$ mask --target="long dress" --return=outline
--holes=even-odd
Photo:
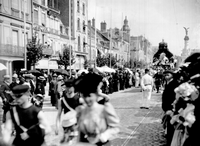
[[[80,135],[80,142],[86,142],[98,145],[98,146],[102,146],[108,143],[109,143],[110,139],[114,137],[119,131],[119,127],[118,129],[119,123],[119,119],[113,107],[110,103],[106,103],[103,105],[101,105],[97,103],[95,103],[95,105],[91,107],[89,107],[85,105],[81,106],[77,109],[78,123]],[[102,142],[101,139],[98,139],[98,136],[103,133],[104,137],[106,134],[107,140],[107,141]]]

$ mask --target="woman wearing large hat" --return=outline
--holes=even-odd
[[[97,102],[98,101],[100,88],[102,84],[102,77],[94,73],[89,73],[82,77],[76,87],[76,90],[81,93],[82,96],[85,102],[85,104],[81,106],[78,107],[77,112],[79,130],[80,136],[79,141],[81,142],[85,142],[98,145],[98,146],[102,146],[110,143],[111,138],[116,135],[119,131],[119,119],[112,105],[108,102],[107,101],[104,105]]]

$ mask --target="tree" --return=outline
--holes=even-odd
[[[108,65],[109,67],[111,62],[111,66],[112,68],[115,64],[116,66],[117,60],[112,54],[108,54],[110,55],[107,55],[107,67]]]
[[[108,64],[108,62],[106,61],[108,61],[106,56],[102,56],[99,54],[98,54],[96,59],[96,63],[98,67],[100,67]]]
[[[40,60],[41,60],[43,56],[44,56],[42,50],[43,52],[43,45],[39,43],[39,40],[38,42],[36,37],[32,37],[32,39],[27,45],[27,62],[28,66],[35,66],[36,63]]]
[[[64,48],[62,53],[59,53],[59,60],[57,60],[58,65],[60,66],[64,66],[66,70],[67,68],[70,64],[70,47],[66,45],[64,45]],[[75,58],[73,54],[73,50],[71,48],[71,64],[72,66],[75,62]]]

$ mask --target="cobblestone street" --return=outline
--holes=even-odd
[[[111,102],[115,108],[119,116],[121,121],[120,132],[116,138],[112,140],[112,145],[115,146],[163,146],[165,143],[165,139],[163,136],[163,131],[161,123],[162,111],[160,106],[161,94],[153,93],[152,95],[151,104],[151,108],[148,110],[144,109],[140,109],[141,103],[142,93],[139,89],[131,88],[129,89],[125,89],[127,90],[117,92],[110,95],[111,99]],[[48,106],[47,102],[44,110],[45,114],[51,123],[54,130],[55,127],[55,122],[56,110],[53,108]],[[61,133],[57,136],[53,133],[51,135],[46,136],[47,144],[49,146],[58,146],[61,137]]]
[[[120,132],[116,138],[112,140],[112,146],[163,146],[165,143],[165,139],[163,135],[163,131],[161,123],[162,112],[161,107],[161,94],[153,93],[152,92],[151,106],[149,110],[145,109],[140,109],[142,96],[142,91],[141,93],[139,89],[132,88],[114,93],[110,95],[111,99],[111,102],[115,108],[118,115],[120,119],[121,124],[120,128]],[[54,128],[55,130],[55,122],[57,111],[55,108],[50,105],[49,97],[46,98],[44,105],[44,112],[53,129],[52,133],[46,137],[47,146],[60,146],[59,142],[63,133],[61,131],[59,135],[55,135]]]

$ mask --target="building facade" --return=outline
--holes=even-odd
[[[125,63],[130,61],[130,29],[128,25],[128,21],[126,16],[124,22],[122,29],[116,28],[113,29],[111,28],[107,30],[106,29],[106,23],[105,21],[101,23],[101,32],[107,37],[111,40],[110,48],[109,52],[118,60],[119,65],[124,65]]]
[[[131,36],[130,39],[130,57],[132,61],[141,61],[147,64],[148,64],[152,63],[153,59],[153,54],[154,56],[155,51],[151,45],[151,43],[143,36]]]
[[[59,10],[61,11],[61,15],[60,15],[62,23],[66,28],[69,34],[71,33],[71,39],[72,41],[70,42],[75,56],[75,64],[71,67],[74,69],[83,69],[84,67],[84,61],[87,55],[88,54],[86,50],[87,50],[86,43],[87,45],[87,33],[88,9],[88,1],[86,0],[59,0]],[[71,31],[70,29],[69,31],[69,26],[71,26]],[[69,25],[69,20],[71,23],[71,25]],[[71,15],[71,16],[68,15],[72,14]]]
[[[28,39],[31,39],[32,35],[32,17],[31,13],[32,7],[32,1],[30,0],[1,0],[0,3],[0,62],[4,64],[7,68],[7,70],[0,71],[0,80],[2,80],[2,76],[8,73],[11,77],[13,73],[13,71],[17,71],[24,67],[24,49],[25,49],[24,45],[27,43]],[[26,42],[24,42],[24,36],[26,36]],[[24,16],[24,11],[25,13],[25,19]],[[26,31],[25,33],[23,32]]]
[[[92,22],[92,24],[90,19],[88,22],[88,37],[87,50],[88,54],[87,58],[89,61],[90,67],[94,67],[96,64],[96,58],[98,54],[102,55],[106,55],[108,52],[110,46],[109,42],[110,42],[109,38],[108,38],[99,30],[96,28],[95,30],[95,20],[93,17]],[[96,30],[96,35],[95,33]],[[96,38],[96,42],[95,40]]]

